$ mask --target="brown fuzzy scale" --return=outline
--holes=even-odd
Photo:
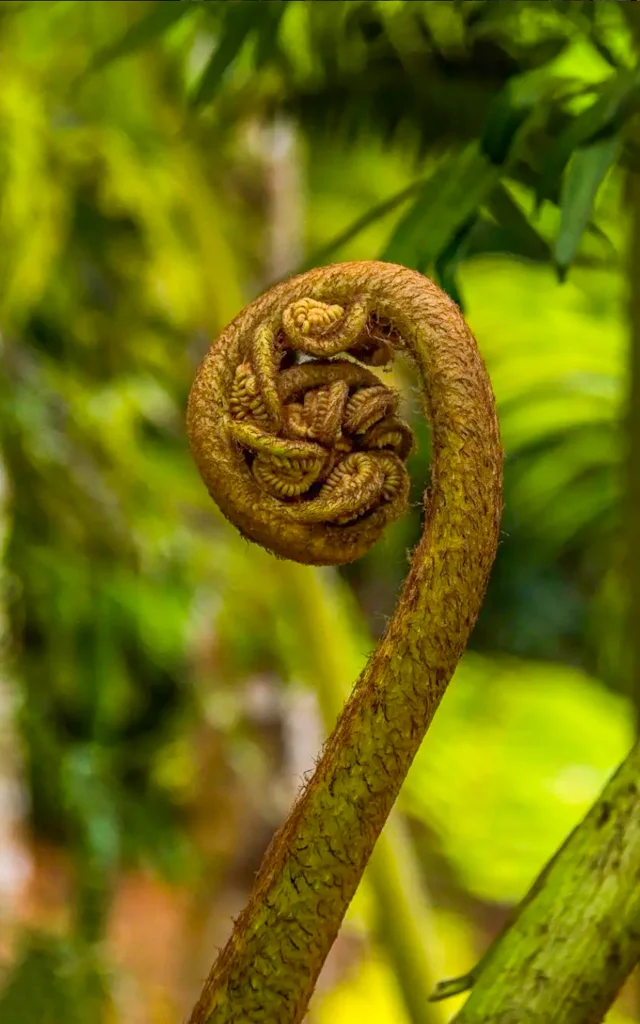
[[[347,359],[328,360],[329,356],[364,353],[381,324],[390,348],[401,347],[413,357],[422,382],[425,412],[433,428],[433,463],[424,530],[393,618],[329,738],[315,772],[267,852],[249,902],[212,969],[190,1024],[230,1023],[295,1024],[302,1020],[319,973],[381,830],[475,623],[497,546],[501,505],[502,455],[492,390],[474,339],[456,305],[428,279],[404,267],[364,261],[316,269],[277,286],[247,307],[220,336],[200,367],[189,398],[188,427],[194,457],[213,498],[243,534],[282,556],[310,564],[342,564],[363,555],[407,500],[406,471],[392,448],[365,452],[354,473],[332,470],[347,481],[324,489],[344,506],[351,494],[354,510],[362,503],[371,510],[351,522],[303,521],[293,515],[329,504],[329,496],[310,496],[290,505],[262,491],[251,473],[246,448],[237,444],[231,423],[229,399],[237,367],[249,359],[257,331],[269,328],[282,345],[282,325],[294,335],[291,346],[320,360],[280,370],[276,392],[300,400],[306,388],[346,380],[353,389],[368,371]],[[381,488],[374,507],[354,483],[362,472],[363,485]],[[272,441],[279,454],[287,442],[281,433]],[[256,433],[257,444],[268,447],[267,437]],[[382,403],[381,417],[388,415],[388,404]]]

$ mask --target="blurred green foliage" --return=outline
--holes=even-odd
[[[80,918],[90,937],[100,933],[104,922],[92,919],[109,905],[94,890],[109,883],[123,856],[150,858],[175,878],[186,858],[185,836],[176,824],[183,781],[160,767],[190,719],[188,652],[191,609],[202,573],[195,567],[210,557],[203,537],[189,529],[189,509],[204,503],[184,450],[182,411],[194,363],[192,337],[218,329],[242,304],[223,221],[201,152],[177,133],[177,97],[165,80],[165,69],[147,63],[105,73],[103,82],[75,93],[77,76],[117,18],[126,21],[128,12],[78,4],[47,5],[34,11],[6,12],[0,104],[2,129],[3,280],[1,309],[6,376],[2,396],[3,456],[11,487],[11,529],[6,554],[12,634],[21,687],[21,708],[33,822],[38,831],[74,844],[90,878]]]
[[[114,1015],[99,947],[122,871],[142,863],[180,886],[208,877],[210,851],[191,822],[201,803],[224,808],[226,776],[207,780],[196,735],[200,726],[245,795],[283,766],[282,743],[247,705],[251,680],[315,687],[326,710],[332,670],[340,687],[355,677],[390,611],[420,526],[419,498],[428,477],[429,442],[406,367],[398,369],[421,446],[413,462],[415,508],[362,563],[322,579],[330,607],[341,609],[339,634],[315,608],[304,608],[288,567],[242,542],[211,506],[187,454],[182,415],[193,371],[209,340],[274,275],[269,260],[271,158],[261,130],[282,118],[297,139],[304,186],[290,209],[303,207],[304,263],[383,256],[430,272],[464,305],[495,383],[507,459],[503,541],[481,623],[403,793],[447,966],[461,973],[487,940],[500,907],[518,901],[541,866],[582,815],[630,742],[621,528],[625,335],[621,177],[638,164],[634,29],[622,4],[438,3],[366,0],[40,3],[0,3],[0,323],[3,364],[0,437],[9,493],[3,570],[7,665],[16,692],[32,833],[61,845],[76,866],[75,907],[65,937],[28,935],[0,994],[2,1021],[43,1021]],[[317,1001],[319,1020],[401,1021],[405,1011],[387,962],[374,950],[358,976]],[[213,868],[218,889],[241,868],[227,854]],[[221,809],[216,827],[234,831]]]

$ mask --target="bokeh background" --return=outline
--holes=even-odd
[[[224,0],[214,1],[0,2],[1,659],[0,676],[0,1016],[4,1024],[161,1023],[183,1019],[248,892],[268,840],[286,813],[345,697],[393,608],[420,525],[420,495],[429,473],[429,436],[407,367],[395,371],[419,440],[412,510],[363,561],[339,571],[293,567],[242,541],[211,504],[188,453],[183,413],[194,370],[216,332],[267,285],[306,265],[382,257],[425,270],[461,302],[486,359],[496,392],[506,452],[506,508],[499,554],[480,621],[331,955],[309,1012],[309,1024],[444,1024],[465,998],[427,1004],[434,982],[469,971],[562,840],[581,818],[632,742],[639,700],[633,691],[633,630],[628,611],[634,564],[624,555],[640,515],[625,469],[634,442],[624,414],[634,389],[634,339],[640,332],[633,303],[640,211],[633,187],[638,164],[634,143],[636,43],[626,4]],[[639,984],[632,978],[608,1018],[611,1024],[640,1020]]]

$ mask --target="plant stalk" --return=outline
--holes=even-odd
[[[433,926],[433,913],[410,837],[400,813],[394,810],[379,838],[364,876],[364,881],[369,883],[375,900],[376,932],[396,975],[410,1024],[441,1024],[450,1018],[439,1005],[428,1002],[436,979],[441,973],[441,955]],[[365,631],[360,632],[355,625],[355,606],[352,610],[336,571],[311,569],[289,562],[280,562],[279,566],[296,607],[296,625],[303,633],[298,639],[306,654],[305,663],[313,667],[310,682],[316,692],[327,733],[331,731],[349,693],[351,681],[361,668],[367,641]]]
[[[474,973],[472,993],[453,1024],[541,1024],[597,1024],[602,1021],[621,986],[640,958],[640,742],[634,748],[605,788],[598,800],[541,874],[517,912],[515,922],[501,935]],[[451,993],[466,987],[450,985]]]

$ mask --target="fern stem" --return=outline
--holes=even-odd
[[[523,1020],[530,1024],[600,1024],[630,971],[640,959],[640,887],[637,882],[640,863],[640,747],[638,743],[610,781],[591,810],[551,860],[519,908],[516,919],[491,948],[469,980],[474,982],[471,995],[453,1024],[514,1024]]]
[[[191,1018],[191,1024],[227,1024],[242,1021],[266,1024],[300,1024],[319,974],[403,782],[464,649],[479,612],[497,546],[501,505],[502,457],[493,393],[474,339],[457,306],[439,288],[415,271],[382,262],[355,262],[313,270],[274,287],[244,310],[214,343],[199,370],[189,399],[188,428],[194,459],[213,498],[242,534],[282,557],[313,565],[343,564],[362,555],[407,505],[409,482],[404,463],[412,444],[408,428],[397,416],[398,398],[366,365],[384,366],[398,349],[413,357],[421,380],[425,410],[433,429],[433,462],[424,531],[390,625],[355,686],[312,776],[267,852],[248,903],[211,972]]]
[[[363,881],[369,884],[375,901],[376,931],[396,975],[410,1024],[441,1024],[449,1018],[439,1004],[430,1003],[429,999],[437,978],[441,976],[441,955],[433,923],[433,911],[411,840],[401,815],[393,810],[380,836],[367,867]],[[348,695],[350,682],[361,666],[364,655],[364,628],[361,635],[355,624],[355,613],[340,581],[332,570],[308,570],[294,563],[283,563],[282,570],[297,609],[296,625],[303,631],[299,641],[306,651],[305,661],[313,665],[313,684],[327,731],[333,728]]]

